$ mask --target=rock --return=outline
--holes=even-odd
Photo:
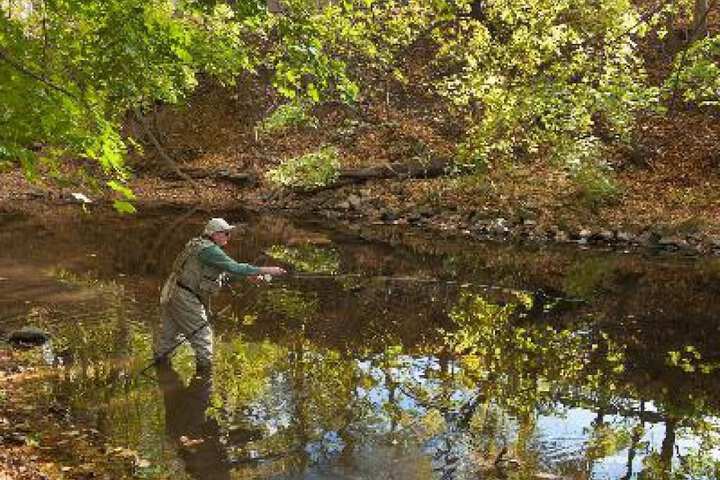
[[[359,209],[361,205],[362,201],[360,197],[354,194],[352,194],[348,197],[347,201],[351,207],[355,209]]]
[[[710,248],[715,250],[720,249],[720,237],[710,237],[707,242]]]
[[[21,433],[13,432],[0,437],[0,444],[12,445],[17,446],[21,446],[26,445],[27,441],[27,436]]]
[[[435,214],[432,208],[428,207],[423,207],[419,208],[418,213],[424,217],[427,218],[434,216]]]
[[[537,221],[529,219],[525,219],[524,221],[523,219],[523,225],[529,228],[533,228],[537,226]]]
[[[351,207],[350,203],[347,201],[343,201],[339,203],[338,203],[337,207],[342,210],[349,210]]]
[[[397,213],[390,210],[386,210],[381,213],[381,220],[391,222],[389,221],[394,221],[398,219],[398,217]]]
[[[9,341],[14,344],[31,345],[41,345],[50,340],[50,335],[47,333],[35,327],[24,327],[19,330],[12,332],[9,337]]]
[[[410,212],[407,216],[407,220],[411,223],[415,223],[420,222],[423,218],[423,217],[420,213],[416,212]]]
[[[657,245],[669,249],[673,249],[687,248],[689,244],[687,241],[677,236],[668,236],[660,238],[657,242]]]
[[[94,202],[82,193],[74,192],[73,192],[69,194],[69,195],[72,202],[80,204],[90,204]]]
[[[504,235],[508,233],[509,229],[507,225],[507,219],[500,217],[502,218],[498,218],[492,222],[492,231],[497,235]]]
[[[591,230],[584,228],[579,231],[578,236],[581,238],[579,239],[584,239],[586,240],[590,238],[593,235]]]
[[[612,231],[608,230],[601,230],[601,231],[597,233],[596,238],[601,241],[609,242],[613,240],[614,239],[614,235]]]
[[[555,232],[554,239],[559,242],[565,242],[569,241],[570,238],[566,231],[561,230],[557,230],[559,231]]]
[[[643,245],[648,246],[656,245],[660,239],[660,237],[657,233],[647,230],[638,236],[636,240]]]
[[[479,234],[485,234],[489,233],[490,225],[492,223],[486,220],[481,220],[477,222],[472,226],[472,230]]]
[[[635,240],[635,238],[633,234],[625,231],[618,231],[616,235],[616,239],[621,242],[624,242],[629,243]]]

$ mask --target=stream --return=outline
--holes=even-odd
[[[47,403],[62,405],[77,423],[98,430],[107,443],[138,453],[138,477],[186,479],[592,479],[717,478],[720,459],[720,258],[683,256],[647,251],[618,251],[554,245],[475,242],[459,237],[432,238],[402,226],[328,226],[319,222],[250,215],[242,211],[201,213],[159,207],[131,216],[92,212],[61,223],[20,215],[0,215],[0,335],[24,326],[39,327],[53,336],[45,354],[49,374],[44,378]],[[199,233],[209,215],[246,223],[225,249],[237,261],[286,266],[292,274],[263,283],[237,282],[213,299],[215,355],[211,376],[195,376],[193,354],[185,344],[176,351],[171,368],[146,368],[159,327],[158,290],[185,241]]]

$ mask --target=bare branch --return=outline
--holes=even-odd
[[[202,197],[198,184],[188,175],[180,169],[175,161],[169,156],[156,137],[147,123],[146,119],[138,109],[135,109],[135,116],[146,134],[147,134],[156,150],[165,163],[181,178],[188,182],[197,196]]]

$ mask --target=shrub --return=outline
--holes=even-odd
[[[269,133],[281,131],[288,128],[295,127],[308,127],[317,128],[318,122],[316,118],[308,112],[308,106],[304,103],[295,101],[280,106],[261,122],[259,129],[260,132]]]
[[[325,186],[334,182],[339,174],[339,156],[337,150],[333,147],[324,147],[316,151],[285,161],[275,168],[268,171],[266,175],[271,182],[281,186],[306,190]]]

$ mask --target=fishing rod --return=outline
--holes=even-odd
[[[327,273],[305,272],[294,272],[286,275],[285,278],[310,279],[328,279],[339,280],[352,278],[374,280],[397,281],[406,282],[429,283],[458,283],[451,281],[447,281],[435,278],[427,278],[407,276],[366,275],[357,273]]]
[[[377,275],[371,275],[356,273],[333,273],[311,272],[291,272],[277,279],[321,280],[365,279],[373,281],[375,280],[391,282],[402,282],[428,284],[434,284],[459,287],[464,288],[472,286],[485,290],[491,290],[514,294],[524,294],[531,295],[538,298],[544,303],[548,303],[558,301],[573,303],[587,303],[587,299],[548,294],[541,288],[534,290],[528,290],[516,289],[494,285],[457,280],[448,279],[448,280],[432,277],[397,276]],[[261,275],[262,280],[268,283],[272,282],[276,278],[270,275]]]

